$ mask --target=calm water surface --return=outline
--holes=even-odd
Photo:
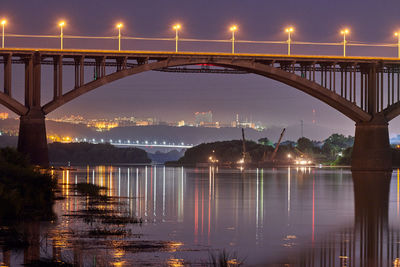
[[[20,251],[3,252],[0,261],[14,265],[21,264],[29,258],[46,257],[61,259],[83,266],[113,266],[168,265],[173,266],[194,265],[202,266],[209,262],[211,253],[217,255],[223,250],[239,261],[244,261],[245,265],[298,266],[400,266],[399,256],[400,244],[399,181],[397,169],[392,174],[378,173],[352,173],[345,169],[289,168],[273,169],[257,169],[244,171],[213,168],[198,169],[157,166],[89,166],[75,170],[58,172],[58,181],[65,199],[56,202],[55,209],[59,219],[54,222],[29,225],[29,232],[34,233],[37,246]],[[87,222],[72,215],[78,211],[90,209],[87,197],[78,196],[71,188],[72,184],[86,182],[108,187],[107,194],[116,202],[108,207],[133,217],[141,218],[144,223],[121,226],[102,225],[97,222]],[[123,227],[128,230],[124,235],[93,237],[87,234],[92,229],[105,228],[114,230]]]

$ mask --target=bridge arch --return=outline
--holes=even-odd
[[[244,71],[262,76],[278,81],[295,88],[322,101],[340,112],[349,118],[356,122],[366,122],[371,120],[372,116],[353,103],[349,101],[332,91],[314,82],[301,77],[293,73],[268,65],[246,60],[217,58],[219,59],[209,58],[198,59],[184,58],[175,58],[171,57],[157,62],[147,63],[139,66],[121,70],[105,76],[85,84],[64,94],[58,98],[49,102],[43,106],[42,110],[45,115],[80,96],[97,88],[125,77],[148,71],[171,67],[201,64],[212,64],[216,66],[227,67]]]

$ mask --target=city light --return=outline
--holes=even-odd
[[[293,27],[289,27],[285,29],[285,32],[288,33],[288,41],[287,39],[288,47],[288,54],[290,57],[291,53],[291,33],[294,32],[294,28]]]
[[[218,163],[218,159],[217,159],[212,156],[209,157],[209,162],[212,163]]]
[[[393,34],[397,37],[398,41],[397,43],[398,51],[398,58],[400,58],[400,31],[396,32]]]
[[[7,22],[4,18],[2,21],[1,19],[2,31],[2,48],[4,48],[5,42],[5,26]]]
[[[346,35],[349,34],[349,30],[347,28],[342,30],[341,29],[341,33],[343,36],[343,57],[346,57],[346,43],[347,43],[346,39]]]
[[[245,160],[244,162],[244,158],[242,158],[238,160],[237,163],[238,164],[244,164]]]
[[[176,48],[175,52],[178,52],[178,40],[179,38],[178,33],[180,28],[181,30],[181,25],[179,24],[177,24],[173,26],[173,30],[174,29],[176,34],[175,37],[176,44]]]
[[[63,48],[63,27],[65,26],[65,22],[64,21],[60,21],[62,22],[59,22],[60,30],[60,45],[62,51]]]
[[[234,54],[235,48],[234,46],[235,42],[235,32],[237,31],[238,27],[236,25],[232,25],[230,28],[230,30],[232,33],[232,40],[231,38],[232,44],[232,54]]]
[[[123,26],[123,24],[122,23],[118,23],[116,26],[118,29],[118,51],[121,51],[121,29]]]

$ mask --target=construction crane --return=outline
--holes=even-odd
[[[282,139],[284,135],[286,129],[284,128],[281,133],[280,136],[280,137],[276,146],[271,156],[270,161],[272,162],[274,161],[278,150]]]
[[[242,158],[237,162],[240,164],[247,164],[251,162],[250,154],[247,152],[246,151],[246,141],[243,127],[242,130],[242,143],[243,147],[242,148]]]

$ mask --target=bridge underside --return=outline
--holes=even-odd
[[[104,85],[122,78],[151,70],[168,72],[193,73],[212,73],[235,74],[254,73],[287,84],[326,103],[356,122],[355,140],[352,166],[354,170],[375,170],[379,171],[391,169],[390,150],[388,131],[388,121],[400,114],[400,60],[387,58],[354,58],[332,57],[284,56],[267,55],[194,53],[134,52],[54,50],[10,50],[0,49],[0,54],[3,58],[0,63],[4,63],[4,91],[0,93],[0,103],[21,116],[20,132],[18,149],[30,155],[33,163],[48,166],[48,161],[44,118],[50,112],[84,94]],[[12,64],[25,64],[25,104],[20,103],[12,98],[11,81]],[[41,104],[41,65],[52,65],[54,70],[53,80],[54,88],[53,99],[44,105]],[[64,92],[63,80],[72,77],[63,77],[64,68],[73,68],[74,89]],[[84,77],[89,68],[94,70],[93,80],[86,82]]]

